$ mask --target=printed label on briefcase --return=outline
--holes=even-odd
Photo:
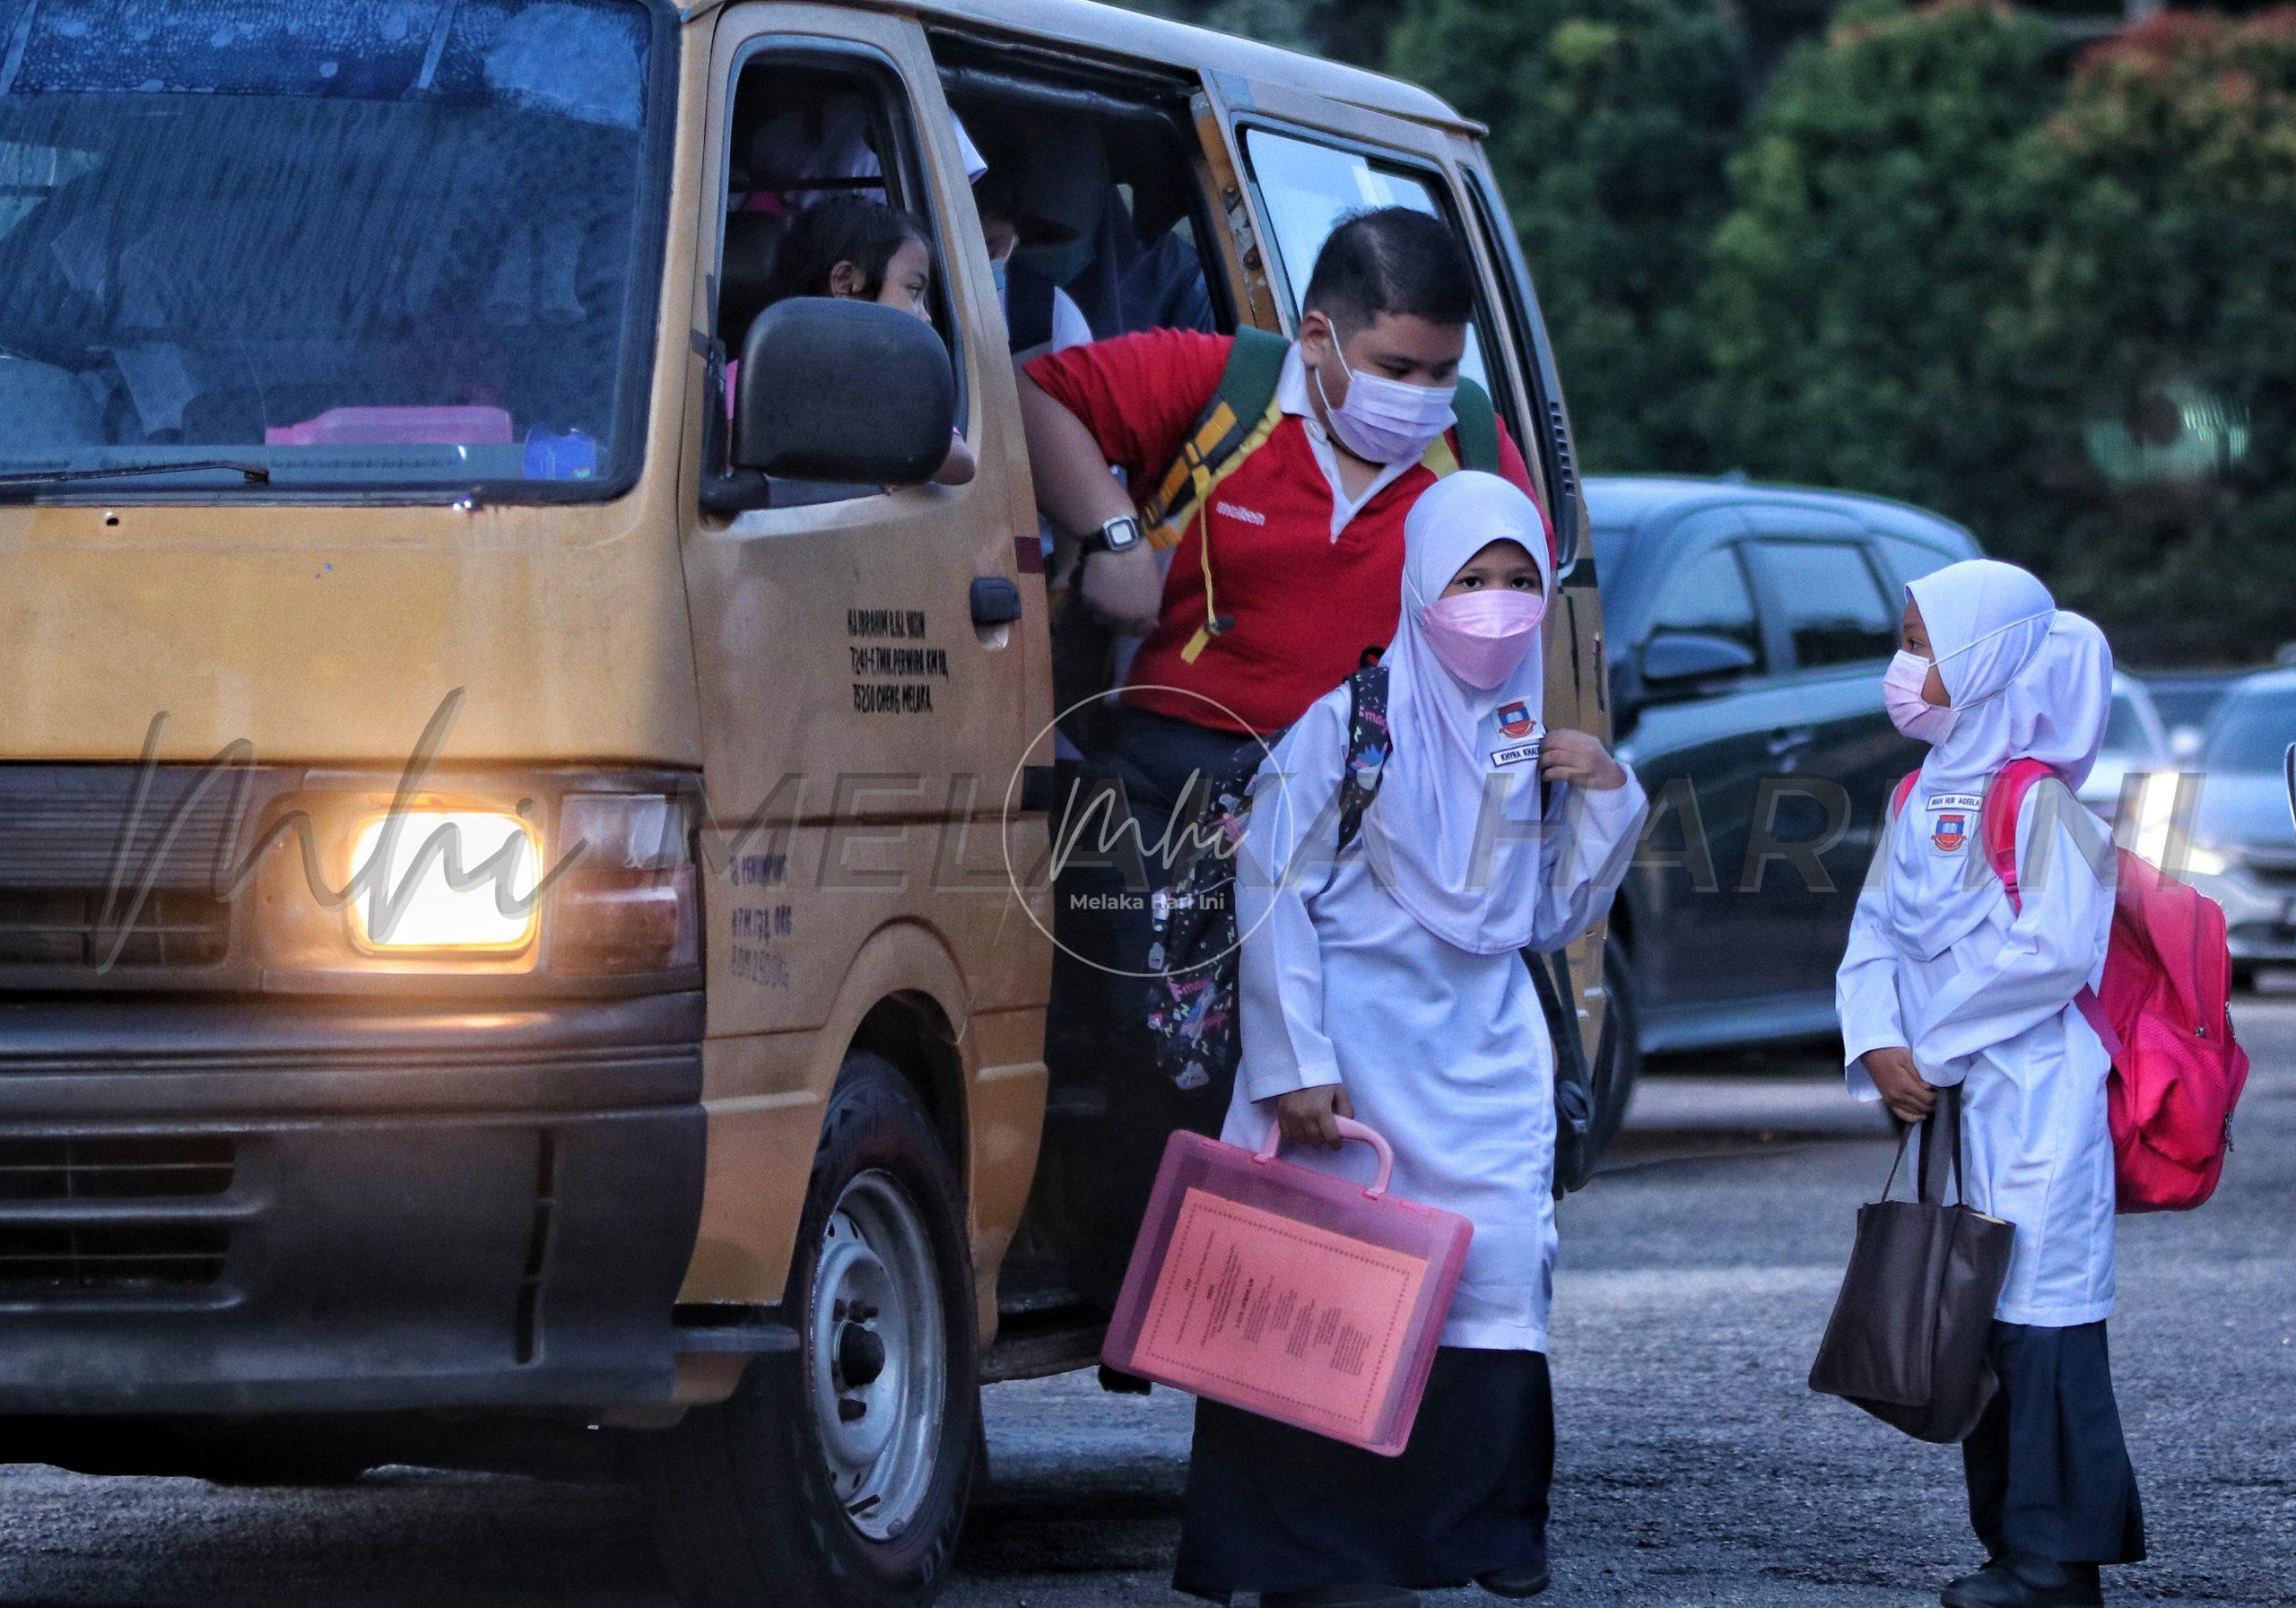
[[[1134,1362],[1174,1386],[1346,1438],[1370,1440],[1390,1398],[1412,1314],[1430,1267],[1426,1260],[1191,1187],[1186,1193],[1148,1307]]]

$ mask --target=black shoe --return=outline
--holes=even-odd
[[[1371,1583],[1290,1591],[1265,1592],[1259,1595],[1260,1608],[1419,1608],[1419,1599],[1413,1594],[1396,1587]]]
[[[1550,1568],[1545,1561],[1535,1561],[1487,1573],[1475,1578],[1475,1583],[1492,1595],[1515,1599],[1528,1598],[1544,1593],[1551,1582]]]
[[[2095,1565],[2069,1565],[2028,1557],[1998,1558],[1977,1573],[1951,1583],[1940,1596],[1944,1608],[2101,1608],[2102,1597]]]

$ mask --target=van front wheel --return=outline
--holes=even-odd
[[[960,1185],[921,1104],[895,1068],[878,1056],[857,1053],[847,1060],[825,1117],[782,1310],[800,1335],[795,1353],[757,1358],[731,1399],[691,1412],[677,1428],[649,1437],[642,1458],[667,1568],[683,1600],[695,1608],[756,1608],[800,1604],[825,1608],[904,1608],[930,1600],[949,1569],[970,1486],[978,1407],[977,1345]]]

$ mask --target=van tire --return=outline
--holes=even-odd
[[[1631,962],[1623,943],[1614,935],[1607,935],[1604,943],[1603,967],[1605,1009],[1594,1063],[1596,1105],[1593,1125],[1594,1153],[1598,1157],[1606,1153],[1627,1113],[1642,1065],[1639,1017]]]
[[[691,1410],[675,1428],[645,1436],[637,1454],[669,1579],[688,1608],[905,1608],[926,1604],[945,1582],[972,1485],[979,1419],[978,1362],[965,1213],[959,1179],[918,1098],[895,1067],[879,1056],[857,1052],[845,1061],[823,1119],[782,1309],[800,1337],[796,1352],[755,1358],[726,1403]],[[839,1308],[836,1291],[874,1301],[859,1366],[877,1365],[857,1386],[845,1376],[857,1325],[815,1308]],[[882,1430],[866,1413],[898,1391],[899,1408]],[[891,1434],[882,1452],[864,1464],[870,1438]],[[917,1296],[929,1263],[929,1299],[900,1299],[902,1290]],[[875,1480],[890,1481],[881,1503],[866,1494]],[[839,1408],[839,1422],[824,1423],[823,1402]],[[840,1412],[848,1400],[865,1409],[849,1421]],[[847,1511],[856,1490],[862,1514]],[[816,1342],[832,1335],[833,1355]]]

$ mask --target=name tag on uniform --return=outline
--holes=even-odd
[[[1492,751],[1491,757],[1494,767],[1503,767],[1535,761],[1541,750],[1541,740],[1534,739],[1528,742],[1502,747]]]
[[[1983,802],[1982,795],[1961,793],[1942,793],[1930,795],[1926,804],[1929,812],[1969,812],[1981,809]]]

